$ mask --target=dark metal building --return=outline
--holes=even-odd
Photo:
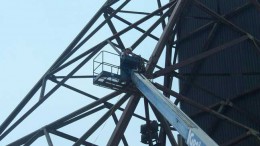
[[[201,60],[179,69],[180,85],[180,93],[185,96],[212,109],[230,118],[231,122],[212,115],[207,112],[199,110],[186,103],[181,102],[181,108],[192,117],[196,123],[204,129],[217,143],[225,145],[259,145],[254,134],[260,129],[260,100],[259,96],[260,78],[260,51],[258,38],[260,40],[260,17],[259,12],[255,6],[247,0],[202,0],[191,4],[189,4],[178,24],[178,36],[179,62],[189,59],[201,59]]]

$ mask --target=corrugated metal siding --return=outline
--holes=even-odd
[[[212,92],[212,94],[206,93],[198,89],[193,86],[187,85],[184,81],[180,81],[180,93],[204,105],[211,105],[223,99],[231,98],[241,94],[250,89],[255,87],[260,86],[260,75],[250,75],[248,76],[237,74],[241,72],[260,72],[260,56],[251,40],[248,40],[232,47],[228,48],[221,52],[204,59],[202,64],[197,73],[229,73],[233,75],[229,76],[198,76],[194,78],[193,82]],[[234,101],[235,105],[249,113],[258,123],[251,120],[248,115],[244,115],[231,108],[227,108],[224,110],[224,114],[233,119],[258,130],[260,129],[259,122],[260,120],[260,92],[244,97]],[[245,130],[222,120],[216,120],[217,118],[211,115],[203,114],[193,119],[208,133],[214,124],[216,128],[210,135],[220,144],[232,139],[246,132]],[[185,11],[183,16],[179,23],[178,38],[182,38],[196,29],[210,22],[213,18],[191,4]],[[229,20],[258,39],[260,39],[260,14],[253,5],[238,13]],[[187,39],[182,41],[178,44],[179,52],[179,62],[203,52],[203,46],[213,25],[201,32]],[[213,48],[221,45],[226,42],[240,37],[244,34],[226,25],[221,24],[217,29],[214,39],[209,48]],[[221,15],[225,14],[247,3],[247,0],[199,0],[203,3],[216,12],[218,8],[217,4],[219,3],[219,10]],[[188,114],[196,113],[198,110],[185,103],[181,103],[181,108]],[[254,138],[249,138],[237,145],[256,145],[258,144]],[[191,73],[194,63],[178,70],[181,73]]]

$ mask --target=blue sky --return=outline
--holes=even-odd
[[[46,71],[85,25],[103,4],[105,0],[97,0],[94,2],[83,0],[72,1],[68,0],[59,0],[55,1],[49,0],[41,1],[29,0],[23,1],[19,0],[15,1],[1,1],[0,8],[0,16],[1,20],[0,27],[0,65],[1,69],[0,80],[0,122],[1,124],[4,120],[23,98]],[[76,99],[71,97],[75,93],[62,94],[64,90],[60,90],[61,94],[57,95],[48,100],[26,120],[22,124],[16,128],[14,133],[12,133],[0,142],[0,145],[4,145],[17,139],[64,115],[65,113],[69,113],[89,103],[85,98],[81,98],[75,95]],[[106,133],[109,123],[104,124],[91,141],[102,141],[101,133]],[[62,139],[54,138],[57,145],[70,145],[70,143],[64,143]],[[44,137],[35,142],[34,145],[46,145]],[[66,128],[65,131],[87,131],[84,129],[80,129],[80,126],[75,129]],[[135,132],[139,133],[139,127],[142,122],[133,120],[137,126]],[[100,91],[107,93],[109,91],[98,89],[94,87],[89,89],[94,92]],[[149,44],[143,44],[144,48],[155,42]],[[36,102],[38,97],[35,97],[32,102]],[[133,5],[130,5],[126,8],[133,8]],[[80,85],[86,85],[83,80]],[[156,5],[148,8],[154,9]],[[144,1],[139,1],[143,3],[140,7],[146,2]],[[139,141],[136,145],[140,145]],[[149,53],[144,54],[149,56]],[[127,42],[131,43],[129,39]],[[71,83],[77,84],[72,81]]]
[[[19,1],[1,1],[0,10],[0,16],[1,20],[0,29],[0,59],[1,72],[0,79],[0,102],[1,106],[0,115],[0,123],[4,122],[3,121],[23,98],[46,71],[78,33],[104,3],[104,0],[99,0],[94,3],[83,0],[74,1],[64,0],[53,1],[49,0],[43,1],[37,1],[33,0]],[[31,118],[19,126],[18,126],[13,135],[7,137],[2,142],[1,140],[0,145],[4,145],[33,130],[27,130],[29,125],[36,128],[42,126],[42,124],[51,122],[54,119],[60,117],[59,112],[53,113],[52,111],[53,116],[38,116],[43,113],[40,108]],[[60,101],[54,100],[48,102],[43,108],[47,107],[53,110],[58,106],[61,110],[66,110],[67,102],[60,106],[56,103]],[[79,101],[74,105],[75,109],[80,108],[82,105],[75,106]],[[46,119],[50,118],[48,121],[36,117],[40,117]],[[40,121],[45,121],[44,123]]]

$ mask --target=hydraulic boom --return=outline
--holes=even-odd
[[[196,124],[183,112],[167,98],[160,92],[158,90],[145,76],[136,72],[132,71],[131,76],[133,82],[136,86],[150,102],[168,121],[179,133],[184,138],[187,145],[190,146],[218,146],[218,144],[213,140]]]

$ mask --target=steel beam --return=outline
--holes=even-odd
[[[131,11],[122,10],[119,12],[123,13],[134,14],[146,15],[149,15],[151,13],[143,12]],[[159,17],[159,14],[158,15]]]
[[[99,99],[99,100],[93,102],[75,111],[57,120],[48,125],[48,127],[51,127],[60,125],[60,124],[69,120],[89,110],[94,108],[95,107],[96,107],[105,102],[121,94],[121,92],[117,91],[115,92],[114,92],[105,96],[104,97]]]
[[[58,72],[62,70],[72,64],[76,62],[77,61],[78,61],[84,57],[85,57],[91,53],[99,47],[101,46],[96,46],[92,48],[79,55],[67,62],[63,64],[49,72],[49,75],[53,75]],[[102,44],[102,47],[106,45],[107,44]],[[72,77],[73,76],[69,77],[72,78]]]
[[[211,137],[216,131],[216,130],[220,125],[221,120],[218,118],[216,116],[214,120],[208,129],[206,130]],[[221,104],[218,109],[217,112],[224,115],[224,113],[227,109],[227,107],[223,104]]]
[[[184,77],[178,73],[174,71],[174,72],[171,73],[171,75],[172,75],[183,82],[183,83],[188,84],[194,87],[195,88],[197,89],[195,90],[199,90],[209,95],[211,95],[211,97],[216,98],[216,99],[225,101],[225,98],[224,98],[220,96],[215,93],[214,93],[211,91],[207,89],[201,85],[197,83],[193,82],[188,82],[188,80]],[[178,102],[179,102],[177,98],[175,101],[176,106]],[[169,87],[168,89],[170,89]]]
[[[246,31],[240,27],[229,21],[225,18],[213,11],[206,6],[202,3],[197,0],[193,0],[195,5],[199,8],[207,13],[212,16],[216,18],[221,22],[224,24],[225,24],[236,31],[242,34],[243,35],[247,35],[248,37],[256,47],[257,50],[260,55],[260,49],[257,44],[258,43],[260,42],[259,39],[256,38],[251,34]]]
[[[171,8],[163,14],[154,24],[152,24],[150,28],[146,31],[145,32],[139,39],[138,37],[138,40],[130,47],[134,49],[135,48],[150,34],[151,34],[151,33],[160,23],[164,22],[164,19],[169,15]]]
[[[122,140],[123,144],[126,146],[128,146],[129,145],[126,139],[125,135],[123,135]],[[119,123],[117,122],[119,122],[117,117],[116,114],[112,114],[112,116],[116,125]]]
[[[38,135],[41,133],[41,129],[39,130],[38,130],[27,135],[22,138],[19,139],[7,145],[8,146],[15,146],[22,145],[29,141],[31,138],[35,137],[39,138],[38,137],[42,135]]]
[[[249,0],[256,8],[259,12],[260,10],[260,3],[256,0]]]
[[[88,78],[92,78],[92,79],[96,77],[97,76],[89,75],[78,75],[74,76],[71,76],[70,79],[79,79],[86,78],[84,79]],[[58,78],[62,79],[66,77],[67,76],[55,76],[55,79],[60,79]]]
[[[250,134],[250,132],[247,132],[243,133],[244,134],[237,136],[239,137],[236,137],[220,145],[223,146],[229,146],[238,144],[238,143],[247,138],[249,138]]]
[[[157,44],[156,45],[154,50],[147,64],[146,69],[147,73],[151,73],[152,72],[160,57],[167,40],[170,35],[170,34],[172,31],[174,26],[177,22],[182,11],[185,7],[187,2],[187,0],[178,0],[176,6],[175,6],[167,24]]]
[[[107,145],[108,146],[114,146],[119,145],[120,140],[121,140],[128,124],[131,118],[140,99],[140,97],[135,95],[136,96],[132,95],[129,100],[127,105],[122,115],[121,116],[119,121],[108,142]]]
[[[209,50],[210,46],[211,42],[212,44],[213,39],[216,34],[217,30],[219,26],[219,24],[217,23],[215,23],[212,28],[202,48],[202,49],[201,53],[202,52]],[[191,70],[191,73],[195,73],[199,72],[199,71],[205,60],[206,59],[203,59],[195,63],[194,64],[194,65]],[[183,89],[181,89],[181,93],[183,93],[184,94],[189,92],[191,86],[187,86],[187,85],[188,84],[184,85]],[[196,76],[189,76],[188,81],[189,82],[193,82],[196,78]]]
[[[83,107],[76,111],[66,116],[55,121],[50,124],[46,125],[45,128],[51,129],[51,130],[60,128],[62,127],[64,123],[65,123],[69,124],[67,122],[75,117],[76,117],[89,110],[103,103],[120,94],[122,93],[120,92],[114,92],[112,93],[107,95],[92,103],[87,105],[88,106]],[[12,143],[10,144],[15,146],[18,145],[20,144],[18,143],[24,143],[24,142],[29,140],[32,137],[41,131],[41,129],[35,131],[30,134],[27,135]]]
[[[218,106],[223,104],[228,105],[234,105],[232,106],[234,109],[235,105],[234,107],[236,101],[249,96],[249,95],[254,94],[259,92],[260,86],[256,86],[256,87],[249,89],[240,94],[233,97],[227,99],[228,102],[222,101],[215,103],[211,105],[207,106],[208,108],[212,109]],[[259,123],[260,121],[260,119],[256,117],[252,117],[250,113],[245,113],[244,115],[246,116],[251,120],[256,123]],[[193,117],[197,116],[201,114],[206,113],[206,111],[201,111],[197,112],[191,115]],[[242,110],[241,108],[238,109]]]
[[[108,119],[111,115],[112,114],[127,100],[129,96],[127,95],[124,96],[110,109],[94,124],[91,128],[80,137],[78,141],[73,144],[73,146],[81,146],[79,145],[83,142],[81,141],[84,141],[99,127]]]
[[[110,45],[117,53],[119,56],[121,54],[121,50],[120,52],[116,47],[115,43],[110,42],[112,41],[107,40],[108,44],[110,44]],[[121,47],[121,48],[125,48],[123,47],[125,46]],[[117,45],[118,47],[120,46],[118,45]]]
[[[241,124],[241,123],[234,120],[213,110],[211,109],[188,98],[172,90],[168,89],[157,83],[153,84],[159,89],[163,91],[167,92],[173,96],[179,99],[179,100],[191,105],[197,108],[207,112],[217,117],[233,124],[233,125],[237,125],[235,126],[240,127],[249,131],[253,131],[255,133],[259,134],[259,131],[256,130],[252,128],[247,126],[248,125]]]
[[[132,23],[116,15],[115,14],[114,18],[117,19],[122,22],[130,26],[131,24],[132,26]],[[143,29],[137,26],[134,26],[133,28],[142,33],[143,33],[147,32]],[[160,39],[158,37],[153,35],[154,34],[148,34],[149,37],[157,41]]]
[[[243,36],[228,42],[222,45],[209,50],[210,51],[208,51],[201,53],[200,54],[189,58],[183,61],[161,70],[157,71],[153,74],[153,78],[154,78],[173,72],[175,70],[187,65],[191,64],[195,62],[210,56],[220,52],[220,51],[224,51],[223,50],[233,46],[244,41],[248,39],[248,36],[246,35],[244,36]]]
[[[196,29],[190,33],[183,37],[179,39],[174,42],[175,44],[178,43],[182,42],[192,37],[198,33],[199,33],[207,29],[209,28],[207,27],[209,27],[215,23],[216,23],[216,21],[212,21]],[[242,6],[237,8],[226,14],[222,15],[221,16],[227,19],[232,18],[237,15],[237,14],[242,12],[250,7],[251,5],[250,3],[246,3],[246,4]]]
[[[161,0],[157,0],[157,2],[158,8],[162,7]],[[166,26],[166,22],[164,21],[162,21],[162,28],[164,29]],[[163,14],[162,12],[158,14],[160,14],[161,17]]]
[[[39,99],[40,100],[43,96],[44,98],[45,91],[47,80],[46,76],[44,79],[43,77],[41,88]]]
[[[34,135],[25,143],[24,144],[23,146],[29,146],[41,136],[43,135],[43,131],[41,130],[39,131]],[[16,144],[15,146],[17,146]],[[19,145],[20,145],[20,144],[19,143]],[[9,145],[8,144],[8,146],[9,146]]]
[[[62,132],[56,130],[49,132],[55,135],[66,139],[71,141],[75,142],[79,139],[75,137],[70,135],[63,132]],[[84,141],[83,140],[82,145],[89,146],[98,146],[94,144],[89,142]]]
[[[49,146],[53,146],[53,144],[50,136],[49,133],[45,127],[43,130],[43,131],[47,141],[48,145]]]
[[[71,90],[78,93],[88,97],[95,100],[98,100],[101,99],[88,93],[78,89],[69,85],[64,83],[62,86]],[[109,102],[105,101],[104,104],[106,108],[109,108],[113,106],[113,104]],[[133,116],[142,120],[144,120],[146,119],[142,116],[134,113]],[[122,108],[117,109],[123,111],[124,109]],[[59,83],[59,81],[58,81],[54,81],[52,82]]]
[[[68,125],[81,119],[88,116],[93,114],[105,108],[105,106],[103,105],[99,105],[101,106],[98,106],[90,110],[88,110],[88,111],[74,117],[59,124],[55,126],[52,126],[51,129],[58,129]]]
[[[172,133],[169,125],[167,120],[154,108],[153,107],[154,113],[157,113],[160,118],[159,118],[162,124],[162,127],[159,132],[159,137],[160,145],[166,146],[166,135],[167,135],[170,142],[172,146],[177,146],[177,143]],[[165,67],[167,67],[171,65],[172,52],[172,48],[173,37],[175,35],[175,31],[172,31],[172,34],[170,38],[172,38],[172,39],[168,39],[167,44],[166,42],[165,60]],[[171,89],[172,85],[173,79],[172,75],[168,74],[164,76],[164,80],[163,82],[164,86]],[[164,21],[162,21],[162,28],[164,29],[166,26],[166,22]],[[158,6],[159,7],[161,7],[161,1],[159,0],[157,0]],[[171,96],[165,92],[163,94],[168,98]],[[176,27],[177,29],[177,25],[176,23]]]

